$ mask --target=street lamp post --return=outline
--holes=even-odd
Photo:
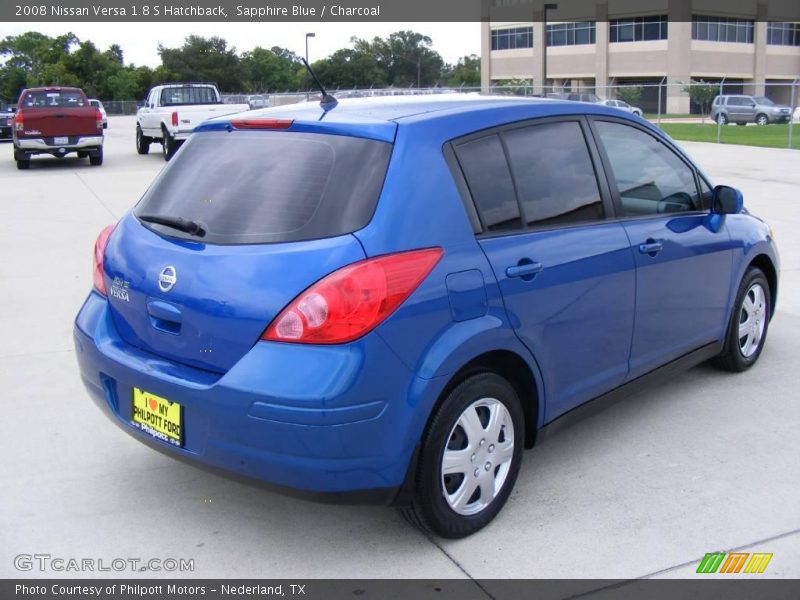
[[[308,61],[309,56],[308,43],[309,38],[314,38],[316,33],[310,32],[305,34],[305,55],[306,63],[309,64]],[[307,90],[306,97],[307,102],[310,98],[310,94]],[[306,78],[308,79],[308,75]]]
[[[546,91],[547,83],[547,15],[549,10],[557,10],[558,5],[554,3],[546,3],[543,7],[543,30],[544,34],[543,45],[543,97],[547,95]]]

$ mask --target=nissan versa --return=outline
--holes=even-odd
[[[731,187],[715,186],[668,137],[643,120],[604,106],[556,100],[459,96],[447,98],[367,99],[266,109],[212,120],[199,126],[129,214],[100,233],[94,251],[94,287],[77,316],[74,337],[83,380],[98,406],[128,434],[171,456],[317,498],[398,503],[412,521],[444,537],[463,537],[485,526],[501,510],[515,484],[523,452],[554,427],[589,411],[589,400],[611,400],[660,375],[710,359],[728,371],[744,371],[759,359],[775,304],[780,264],[769,226],[743,209],[741,193]]]

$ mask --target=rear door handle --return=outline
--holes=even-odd
[[[639,245],[639,252],[642,254],[647,254],[651,256],[654,256],[660,252],[663,248],[662,242],[653,240],[647,240],[647,242]]]
[[[543,270],[543,266],[542,263],[534,262],[526,262],[528,263],[523,263],[513,266],[508,267],[506,270],[507,277],[511,278],[515,278],[519,277],[523,278],[527,278],[537,274]]]

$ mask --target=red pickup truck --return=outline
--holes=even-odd
[[[84,92],[80,88],[66,87],[25,88],[20,96],[13,131],[14,156],[18,169],[28,169],[32,155],[49,154],[61,158],[75,151],[80,158],[88,157],[91,165],[98,166],[103,163],[103,122],[101,112],[90,103]]]

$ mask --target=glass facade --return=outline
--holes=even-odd
[[[491,30],[491,50],[503,50],[523,48],[533,48],[533,27],[521,27]]]
[[[596,25],[594,21],[589,21],[585,22],[575,22],[551,24],[547,24],[547,46],[567,46],[591,44],[595,44],[596,29]]]
[[[609,43],[635,42],[661,40],[666,40],[668,32],[668,22],[667,15],[659,15],[661,16],[641,17],[627,19],[611,20],[609,23]]]
[[[800,46],[800,23],[784,22],[769,22],[767,26],[767,44],[772,45],[795,46]]]
[[[753,43],[754,22],[749,20],[741,20],[710,16],[703,16],[695,15],[692,21],[692,40],[719,42],[738,43]]]

